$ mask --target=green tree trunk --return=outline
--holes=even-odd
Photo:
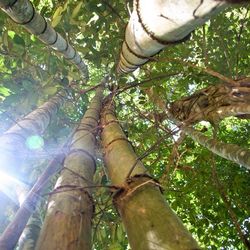
[[[117,119],[114,114],[114,108],[108,101],[103,109],[101,116],[101,123],[103,130],[101,134],[105,164],[110,178],[113,185],[120,187],[120,190],[114,195],[114,202],[120,214],[128,235],[129,242],[133,250],[163,250],[167,249],[172,250],[184,250],[199,249],[198,245],[183,225],[177,216],[171,209],[165,200],[161,193],[158,183],[148,175],[143,165],[138,159],[120,126]]]
[[[0,6],[4,12],[8,14],[12,20],[19,24],[24,26],[29,32],[35,35],[44,43],[49,46],[56,51],[61,53],[64,57],[73,63],[79,69],[82,74],[85,81],[88,81],[89,76],[88,75],[88,69],[86,65],[83,61],[78,52],[57,32],[51,26],[45,19],[44,17],[37,12],[32,4],[29,0],[17,0],[19,1],[11,0],[0,0]]]
[[[28,138],[34,135],[41,135],[45,130],[53,117],[57,112],[59,108],[63,103],[66,95],[66,91],[61,91],[53,97],[48,101],[38,108],[26,116],[21,120],[17,122],[17,124],[13,126],[0,137],[0,156],[1,164],[0,168],[6,172],[12,173],[16,175],[20,174],[20,167],[25,159],[31,152],[26,144]]]
[[[54,190],[51,195],[45,219],[36,248],[38,250],[53,250],[57,249],[64,250],[75,250],[77,249],[90,250],[92,245],[91,240],[91,227],[94,205],[91,193],[91,188],[87,188],[93,185],[93,176],[95,172],[95,140],[102,101],[104,79],[103,84],[96,90],[96,94],[91,103],[73,137],[70,150],[64,162],[64,167],[56,184]]]

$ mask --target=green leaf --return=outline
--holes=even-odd
[[[60,23],[62,16],[62,14],[64,10],[62,6],[59,6],[56,10],[52,18],[51,26],[54,27],[55,27]]]
[[[9,96],[11,92],[11,90],[5,87],[1,86],[0,87],[0,95],[4,96],[5,97]]]
[[[117,242],[116,243],[112,243],[108,248],[108,250],[121,250],[122,249],[120,244]]]
[[[3,43],[8,50],[9,51],[11,51],[12,47],[13,47],[12,42],[9,36],[7,31],[6,30],[3,34]]]
[[[77,16],[82,6],[83,2],[79,2],[75,8],[74,9],[71,16],[73,20],[76,16]]]
[[[18,44],[19,45],[25,46],[25,42],[23,38],[16,34],[15,35],[13,39],[14,43]]]

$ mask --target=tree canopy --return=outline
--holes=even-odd
[[[164,191],[164,196],[203,249],[245,249],[244,240],[249,240],[250,228],[250,179],[249,170],[243,166],[214,154],[184,133],[185,130],[166,115],[166,109],[186,107],[182,102],[178,107],[179,100],[192,100],[186,111],[180,111],[188,125],[193,125],[196,130],[207,136],[224,143],[236,144],[248,150],[250,146],[250,131],[249,114],[238,113],[221,118],[203,114],[203,109],[195,109],[199,95],[212,97],[205,100],[206,106],[214,108],[205,114],[214,114],[213,111],[232,104],[224,103],[232,93],[244,103],[249,103],[250,71],[250,13],[249,4],[244,6],[230,7],[192,32],[190,38],[182,43],[170,45],[133,73],[118,76],[116,69],[127,23],[132,9],[132,1],[109,1],[105,0],[78,1],[74,0],[54,1],[49,0],[43,1],[33,0],[34,6],[69,43],[77,50],[88,66],[90,79],[85,84],[78,69],[59,54],[43,44],[34,36],[12,21],[4,12],[0,12],[0,42],[0,132],[3,133],[23,117],[46,101],[61,89],[66,88],[69,92],[66,103],[46,130],[30,148],[35,152],[26,161],[23,168],[27,173],[27,167],[31,175],[23,177],[21,186],[33,183],[55,151],[66,141],[70,133],[80,120],[94,94],[94,90],[105,75],[110,73],[112,79],[104,94],[113,93],[116,104],[116,111],[122,126],[138,155],[151,175],[160,182]],[[110,184],[101,163],[101,150],[97,149],[98,153],[98,167],[95,182],[97,187],[94,194],[96,204],[94,220],[94,249],[129,249],[127,239],[120,218],[112,207],[112,200],[108,188]],[[13,207],[19,202],[12,196],[12,202],[2,215],[0,228],[2,232],[13,215]],[[221,93],[217,87],[222,85],[231,87],[230,91],[219,99]],[[191,110],[196,115],[202,113],[201,117],[189,120]],[[46,194],[41,211],[43,217],[46,204]],[[236,84],[242,82],[241,88]],[[215,104],[211,100],[214,96]]]

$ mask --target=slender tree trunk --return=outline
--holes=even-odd
[[[93,176],[95,172],[95,137],[97,129],[103,94],[103,86],[106,80],[105,78],[101,86],[96,90],[96,94],[91,103],[73,137],[69,153],[65,159],[64,167],[51,195],[46,216],[36,248],[38,250],[53,250],[57,249],[64,250],[74,250],[78,249],[87,250],[91,250],[91,222],[93,214],[94,204],[92,199],[91,190],[89,186],[93,185]]]
[[[1,164],[0,169],[2,169],[6,172],[10,172],[16,175],[20,174],[20,168],[25,158],[32,152],[27,148],[26,142],[29,137],[33,135],[41,135],[45,130],[53,117],[57,112],[59,108],[63,103],[66,95],[66,91],[61,91],[53,97],[48,101],[38,108],[26,116],[21,120],[17,122],[17,124],[13,126],[0,137],[0,156]]]
[[[8,14],[12,20],[19,24],[24,26],[29,32],[35,35],[44,43],[49,46],[56,51],[61,53],[64,57],[73,63],[79,69],[82,74],[85,81],[88,81],[89,76],[88,75],[88,69],[86,65],[83,61],[78,52],[57,32],[51,26],[45,19],[44,17],[37,12],[32,4],[29,0],[0,0],[0,6],[4,12]]]
[[[193,128],[186,125],[186,122],[190,121],[191,123],[195,121],[200,117],[199,120],[203,115],[206,117],[210,117],[212,121],[218,121],[221,116],[215,113],[228,106],[235,107],[235,113],[239,109],[246,111],[247,112],[243,114],[247,114],[249,98],[249,90],[248,86],[242,86],[242,88],[238,88],[234,91],[228,91],[228,86],[224,86],[224,88],[216,87],[207,88],[208,92],[215,89],[214,95],[209,98],[209,94],[205,98],[206,92],[201,91],[197,93],[189,98],[185,98],[181,101],[177,101],[173,107],[169,110],[167,110],[167,116],[188,135],[195,141],[202,145],[212,152],[224,158],[232,161],[249,169],[250,169],[250,150],[237,145],[220,142],[216,139],[210,138],[195,130]],[[159,98],[157,99],[156,105],[163,110],[165,109],[165,102]],[[207,112],[208,115],[202,114],[201,107],[209,109],[211,113]],[[177,117],[184,119],[184,123],[175,118]],[[232,114],[234,110],[231,109],[231,112],[229,109],[227,114]],[[208,105],[209,101],[213,107],[214,105],[214,109]],[[150,92],[147,92],[150,98],[152,98],[155,96],[150,96]],[[234,106],[233,102],[239,102],[238,104]],[[225,93],[225,88],[228,95],[223,96]],[[236,94],[235,100],[233,101],[234,97],[233,98],[235,92]],[[178,106],[184,113],[177,109]],[[189,119],[185,120],[184,117],[189,117]],[[238,92],[240,95],[237,99],[237,94]],[[193,107],[193,111],[189,110]],[[183,105],[188,105],[184,108]],[[237,114],[241,114],[239,111]],[[216,119],[212,119],[213,116]],[[242,108],[243,105],[245,109]],[[218,106],[216,109],[216,105]]]
[[[125,33],[125,38],[120,55],[120,60],[117,69],[118,73],[125,73],[134,71],[138,67],[147,62],[150,58],[169,45],[178,43],[186,40],[191,32],[203,24],[209,19],[221,11],[227,6],[226,2],[232,3],[247,2],[249,1],[228,1],[208,0],[204,1],[188,0],[169,1],[157,0],[153,1],[143,0],[134,0],[134,6],[132,14]]]
[[[224,158],[232,161],[247,168],[248,169],[250,169],[250,151],[249,149],[245,149],[237,145],[220,142],[215,139],[211,138],[208,137],[190,127],[186,127],[182,129],[186,134],[190,136],[192,139],[205,147],[209,150],[218,155]]]
[[[133,250],[152,250],[154,249],[161,250],[169,249],[170,250],[199,249],[197,244],[190,234],[185,228],[182,223],[166,202],[161,193],[158,183],[146,173],[144,166],[138,159],[120,126],[117,119],[114,114],[114,108],[110,102],[106,102],[101,115],[101,124],[103,129],[101,135],[105,164],[110,178],[113,185],[120,187],[120,190],[114,195],[114,202],[120,214],[128,235],[129,242]]]
[[[0,158],[1,164],[0,169],[10,173],[18,178],[21,174],[20,168],[24,160],[32,152],[27,148],[26,142],[29,137],[33,135],[39,135],[43,133],[49,124],[52,118],[57,112],[59,108],[63,103],[66,95],[66,91],[61,91],[41,106],[26,116],[15,125],[13,126],[0,137]],[[13,222],[8,226],[3,234],[0,239],[0,246],[8,248],[10,244],[13,249],[28,220],[30,216],[34,210],[32,206],[25,209],[26,204],[24,202],[24,206],[19,209],[17,213]],[[36,202],[34,199],[33,194],[30,194],[30,202]],[[28,211],[32,209],[32,212]],[[17,232],[13,232],[14,229]]]
[[[60,165],[61,165],[64,158],[64,154],[59,152],[59,155],[52,160],[48,165],[48,166],[29,192],[25,200],[20,207],[11,223],[9,224],[3,233],[0,238],[0,250],[10,250],[14,249],[17,243],[19,238],[23,231],[30,217],[35,210],[38,202],[40,199],[41,192],[42,192],[48,182],[49,178],[55,174],[58,170]]]
[[[19,241],[19,245],[18,250],[34,250],[36,242],[39,236],[40,231],[42,224],[41,216],[39,210],[37,211],[35,211],[31,218],[29,220],[21,236]]]

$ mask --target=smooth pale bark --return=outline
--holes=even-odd
[[[66,94],[66,91],[63,90],[32,112],[19,121],[2,135],[0,138],[0,159],[1,163],[0,170],[7,172],[16,176],[20,173],[20,167],[25,159],[31,152],[28,148],[26,144],[26,140],[31,136],[36,135],[41,135],[45,130],[53,117],[57,112],[59,108],[64,102]]]
[[[169,111],[174,117],[176,119],[187,124],[193,124],[198,122],[202,120],[206,120],[215,123],[217,123],[224,118],[230,116],[244,115],[250,113],[250,83],[241,83],[237,86],[223,84],[211,86],[207,88],[200,90],[196,92],[190,96],[183,98],[170,104]]]
[[[227,2],[232,3],[238,3],[243,1],[229,1],[207,0],[202,1],[198,0],[180,0],[176,1],[160,0],[151,1],[145,0],[134,0],[134,4],[133,11],[125,32],[125,37],[120,55],[120,60],[117,67],[117,72],[121,74],[131,72],[145,63],[153,56],[164,48],[169,45],[178,43],[188,38],[190,33],[198,27],[205,23],[209,19],[217,14],[227,6]],[[244,1],[249,2],[249,0]]]
[[[163,250],[167,249],[172,250],[190,250],[199,249],[198,245],[183,225],[177,216],[171,209],[165,200],[161,193],[158,183],[149,176],[145,174],[146,170],[141,162],[137,161],[137,157],[121,128],[114,114],[113,107],[108,101],[103,109],[101,116],[101,124],[103,129],[101,135],[104,154],[104,159],[108,174],[113,185],[121,188],[114,196],[114,202],[119,212],[126,229],[131,248],[135,250]],[[130,171],[132,177],[127,178]],[[134,171],[131,170],[134,165]]]
[[[37,206],[38,201],[40,200],[40,196],[48,181],[56,172],[58,172],[59,168],[63,161],[64,157],[64,153],[59,153],[58,156],[53,159],[48,165],[46,169],[43,173],[38,179],[32,188],[28,193],[27,196],[15,215],[14,219],[11,222],[7,227],[3,233],[0,238],[0,250],[10,250],[14,249],[17,243],[19,238],[23,231],[30,217],[35,210]]]
[[[64,250],[74,250],[78,249],[87,250],[91,250],[91,222],[93,214],[94,205],[91,193],[91,188],[87,188],[93,185],[93,176],[95,172],[95,140],[102,101],[103,91],[103,86],[106,80],[105,78],[102,84],[96,91],[96,94],[92,101],[72,139],[70,150],[64,162],[64,167],[58,179],[53,192],[50,198],[47,211],[44,222],[36,248],[38,250],[53,250],[57,249]]]
[[[84,81],[87,82],[89,77],[88,74],[88,69],[86,65],[83,61],[78,52],[69,44],[67,40],[62,37],[45,19],[44,17],[37,12],[32,4],[29,0],[19,0],[15,1],[11,0],[7,1],[8,0],[0,0],[0,6],[4,12],[6,12],[11,19],[18,24],[23,26],[31,33],[37,36],[42,42],[61,54],[78,68],[82,74]]]
[[[218,140],[211,138],[208,137],[190,127],[186,127],[182,129],[186,134],[190,136],[192,139],[205,147],[209,150],[218,155],[224,158],[232,161],[247,168],[248,169],[250,169],[250,150],[239,146],[234,144],[231,144],[220,142]]]
[[[222,120],[223,119],[230,116],[236,116],[240,118],[245,118],[249,119],[250,117],[250,104],[239,104],[237,105],[232,105],[228,107],[221,107],[217,110],[215,111],[216,115],[216,119]]]

